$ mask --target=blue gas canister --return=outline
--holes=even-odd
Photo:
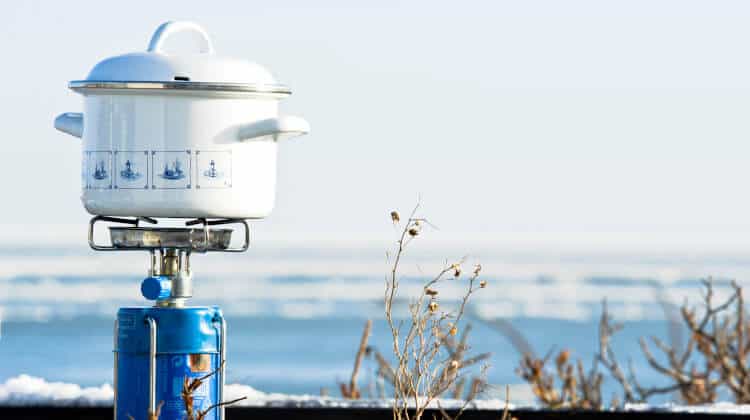
[[[222,400],[223,369],[219,369],[222,361],[224,322],[221,310],[215,307],[186,307],[180,308],[161,307],[121,308],[118,313],[116,328],[115,370],[115,420],[128,420],[130,415],[136,420],[148,420],[148,412],[161,405],[160,420],[182,420],[186,418],[186,406],[182,395],[185,379],[189,381],[216,373],[202,381],[202,385],[191,394],[194,412],[205,410]],[[214,408],[206,415],[205,420],[219,419],[220,408]]]

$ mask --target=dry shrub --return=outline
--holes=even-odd
[[[533,393],[544,406],[550,408],[559,408],[563,407],[574,408],[592,409],[601,407],[601,388],[602,375],[593,369],[585,373],[583,364],[579,359],[575,367],[569,360],[569,354],[568,350],[562,350],[555,359],[555,370],[552,374],[546,369],[546,365],[552,353],[541,359],[535,357],[530,354],[525,354],[518,369],[519,375],[531,385]]]
[[[462,261],[455,263],[446,263],[434,277],[424,283],[418,296],[412,299],[408,305],[409,320],[399,322],[393,319],[394,303],[398,295],[402,260],[410,244],[421,235],[425,225],[429,225],[426,219],[416,217],[418,204],[407,219],[403,221],[397,212],[391,212],[391,220],[402,229],[391,259],[391,270],[387,277],[384,299],[386,320],[392,337],[394,365],[389,364],[382,355],[375,357],[379,362],[381,373],[392,385],[394,395],[393,414],[395,419],[420,419],[428,405],[460,383],[465,368],[486,358],[490,355],[481,355],[474,358],[466,358],[468,331],[463,331],[458,342],[454,339],[458,335],[466,306],[473,293],[486,286],[486,282],[479,279],[481,266],[477,265],[466,275],[463,270]],[[439,289],[445,282],[459,282],[465,290],[457,307],[445,309],[441,304]],[[476,383],[474,392],[470,393],[472,398],[481,391],[481,383]]]
[[[745,314],[742,288],[733,281],[731,295],[719,304],[715,304],[715,294],[712,279],[701,281],[704,288],[702,311],[684,304],[680,310],[682,326],[691,333],[687,344],[683,346],[678,343],[668,344],[656,337],[650,337],[650,343],[643,337],[640,341],[641,350],[650,367],[665,377],[666,385],[646,388],[639,383],[631,362],[627,375],[618,362],[611,345],[612,336],[621,329],[623,325],[614,323],[604,303],[599,325],[599,348],[591,367],[587,372],[580,360],[573,366],[569,360],[569,351],[563,350],[556,356],[554,371],[547,368],[551,353],[542,358],[536,357],[520,333],[505,322],[494,323],[523,354],[518,371],[519,375],[530,384],[535,395],[542,405],[549,408],[574,408],[603,409],[604,405],[601,393],[602,375],[598,370],[600,366],[621,386],[622,396],[611,399],[610,406],[617,406],[621,403],[645,403],[653,396],[663,394],[676,394],[683,403],[691,405],[715,402],[722,391],[727,391],[738,404],[750,404],[750,370],[748,366],[748,354],[750,350],[750,322]],[[660,349],[660,358],[654,355],[650,346]]]
[[[486,361],[490,358],[491,353],[483,353],[476,355],[468,354],[469,347],[468,338],[472,328],[470,323],[463,330],[458,341],[454,337],[449,335],[446,339],[440,342],[442,352],[450,358],[448,363],[457,365],[464,369],[471,367]],[[453,383],[443,394],[455,399],[462,399],[466,401],[472,401],[486,388],[487,382],[483,374],[485,366],[481,366],[479,374],[468,377],[460,374]],[[395,383],[395,369],[378,349],[368,348],[373,356],[378,367],[377,372],[378,377],[393,387]],[[384,390],[380,396],[384,398]]]
[[[719,305],[715,304],[713,283],[710,279],[702,281],[705,291],[703,295],[704,309],[700,311],[685,304],[681,309],[682,320],[690,333],[690,337],[684,350],[667,345],[655,337],[651,337],[652,344],[661,350],[668,363],[661,363],[653,355],[645,339],[641,339],[641,348],[651,367],[671,380],[670,390],[678,391],[682,401],[688,404],[700,404],[714,402],[720,389],[726,389],[738,404],[750,404],[750,375],[748,371],[748,351],[750,343],[748,318],[745,313],[742,288],[732,281],[732,294]]]
[[[438,273],[422,285],[418,296],[412,297],[408,304],[408,320],[397,322],[394,318],[394,303],[399,300],[400,269],[408,246],[421,235],[424,227],[429,224],[426,219],[415,217],[419,204],[403,223],[398,212],[391,212],[390,217],[394,225],[401,228],[395,251],[388,255],[392,267],[387,277],[384,300],[386,321],[392,336],[394,364],[377,349],[367,345],[372,321],[367,321],[355,358],[354,368],[349,383],[338,383],[342,397],[352,399],[362,398],[357,379],[362,359],[370,355],[376,362],[380,397],[385,399],[385,382],[389,384],[393,392],[393,419],[420,419],[432,402],[436,402],[443,419],[448,420],[457,419],[475,398],[483,392],[487,384],[485,378],[486,366],[481,366],[479,374],[469,378],[464,375],[468,368],[478,365],[490,358],[490,352],[474,355],[469,354],[470,347],[468,343],[471,325],[462,326],[461,322],[470,298],[475,292],[487,286],[487,282],[479,279],[482,266],[476,265],[467,274],[463,268],[464,260],[454,263],[446,263]],[[462,285],[463,291],[459,304],[446,310],[439,299],[441,286],[447,282],[456,282]],[[438,397],[448,396],[465,401],[458,412],[453,418],[441,407]],[[502,414],[501,420],[514,420],[509,411],[509,401]]]

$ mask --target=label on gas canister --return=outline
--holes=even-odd
[[[186,403],[192,403],[193,412],[200,412],[216,402],[216,375],[201,380],[199,385],[190,392],[187,387],[196,380],[212,372],[212,355],[206,354],[192,354],[188,355],[179,355],[165,356],[157,362],[157,378],[166,378],[161,384],[157,381],[157,394],[165,401],[162,410],[162,418],[166,420],[174,417],[182,419],[186,412]],[[209,414],[204,418],[209,419],[214,417]]]
[[[190,393],[188,387],[195,380],[210,374],[218,368],[218,354],[166,354],[157,356],[156,376],[156,405],[162,404],[159,420],[182,420],[186,418],[188,404],[192,405],[192,412],[196,415],[217,402],[218,380],[217,373],[201,380],[199,385]],[[118,419],[128,419],[130,415],[137,420],[147,419],[148,405],[148,361],[146,357],[128,355],[121,352],[119,361],[120,371],[118,378]],[[212,420],[217,419],[217,409],[212,409],[203,419]],[[139,415],[133,413],[144,413]]]
[[[124,314],[119,316],[118,321],[118,329],[124,329],[128,330],[135,329],[135,315],[131,314]]]

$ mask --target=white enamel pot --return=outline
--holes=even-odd
[[[84,96],[84,113],[65,113],[55,118],[55,128],[83,140],[82,201],[87,211],[93,215],[197,218],[264,218],[274,206],[278,141],[308,133],[309,125],[303,118],[278,115],[278,101],[291,93],[287,87],[280,84],[263,67],[247,61],[220,57],[214,54],[210,39],[204,30],[191,22],[167,22],[159,27],[152,37],[147,51],[108,58],[96,65],[85,80],[71,81],[68,87]],[[173,33],[188,32],[194,35],[199,47],[196,53],[175,55],[164,52],[164,43]]]

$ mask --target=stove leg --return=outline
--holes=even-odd
[[[155,414],[156,410],[156,357],[157,335],[157,326],[155,320],[150,317],[146,317],[145,321],[149,326],[150,337],[149,354],[149,415]]]
[[[114,410],[114,414],[113,418],[117,420],[117,398],[118,376],[118,345],[119,325],[119,321],[116,319],[114,322],[114,331],[113,356],[114,360],[113,379],[113,385],[114,397],[113,402]]]
[[[219,323],[219,333],[220,337],[219,346],[219,364],[220,368],[218,372],[219,378],[217,396],[217,402],[224,402],[225,370],[226,372],[226,322],[222,316],[215,321]],[[218,416],[219,420],[225,420],[225,406],[222,406],[217,409],[219,409],[219,414]]]

